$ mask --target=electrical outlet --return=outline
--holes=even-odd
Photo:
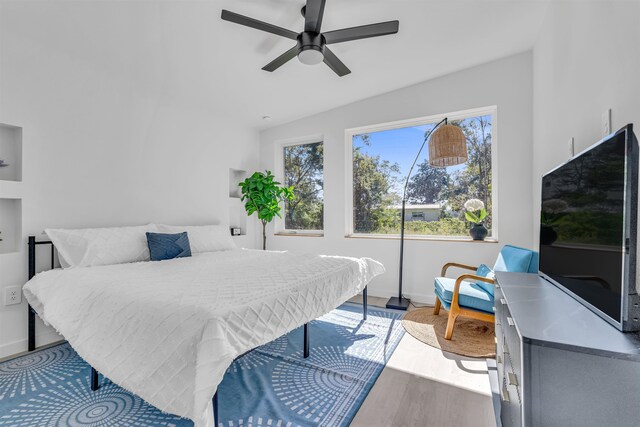
[[[611,109],[608,109],[603,112],[602,117],[602,137],[604,137],[610,134],[611,132]]]
[[[21,304],[21,296],[22,298],[21,290],[19,286],[10,286],[5,288],[4,297],[4,304],[5,306],[17,304]]]
[[[573,157],[575,154],[574,139],[575,138],[571,137],[568,142],[568,147],[569,157]]]

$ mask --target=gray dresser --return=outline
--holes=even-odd
[[[497,355],[496,360],[497,370],[490,369],[493,383],[498,383],[500,399],[494,399],[503,426],[539,426],[544,427],[595,426],[640,427],[640,334],[620,332],[555,286],[534,274],[498,272],[495,298]]]

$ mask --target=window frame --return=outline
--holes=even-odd
[[[275,175],[280,183],[284,183],[285,179],[284,162],[284,149],[287,147],[319,143],[323,143],[323,148],[325,147],[324,134],[315,134],[301,137],[275,141],[275,159],[274,163]],[[284,235],[288,236],[292,235],[315,236],[319,237],[324,236],[324,230],[311,230],[289,229],[285,228],[285,202],[281,203],[283,218],[276,216],[274,220],[274,235]],[[326,157],[323,151],[323,157],[322,161],[323,165],[322,171],[323,183],[323,198],[322,202],[324,207],[325,201],[324,192],[325,174],[324,161]],[[325,210],[323,207],[323,227],[325,223]]]
[[[492,173],[491,182],[492,192],[491,196],[492,204],[492,235],[486,238],[485,242],[498,242],[499,219],[498,198],[499,185],[497,164],[498,156],[498,112],[497,105],[489,106],[451,112],[415,118],[345,129],[345,218],[345,237],[390,239],[399,238],[400,234],[355,233],[354,229],[353,182],[353,137],[360,134],[424,125],[435,124],[446,118],[451,121],[486,115],[491,115],[491,161]],[[459,241],[473,241],[471,237],[405,234],[405,238],[412,240]],[[416,153],[420,147],[416,145]]]

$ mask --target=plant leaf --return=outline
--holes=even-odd
[[[471,212],[465,212],[465,218],[469,221],[473,223],[478,223],[479,221],[478,217],[473,213]]]

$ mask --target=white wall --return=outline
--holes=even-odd
[[[261,133],[261,168],[274,169],[274,149],[277,141],[317,134],[324,135],[325,219],[324,237],[269,236],[268,248],[354,256],[367,256],[379,260],[386,266],[387,272],[373,281],[369,288],[372,295],[388,297],[397,293],[399,240],[379,239],[345,238],[345,129],[494,105],[498,107],[496,132],[498,149],[497,174],[499,221],[498,226],[499,244],[491,243],[455,242],[415,240],[406,242],[405,251],[404,287],[406,295],[423,302],[433,302],[433,277],[439,274],[442,265],[449,261],[492,264],[502,244],[508,243],[528,247],[532,245],[532,197],[531,193],[532,119],[532,55],[528,52],[489,63],[345,106],[287,124],[266,130]]]
[[[636,136],[640,134],[640,1],[566,1],[551,3],[538,40],[535,46],[533,59],[534,104],[533,198],[535,211],[539,212],[541,175],[569,158],[568,139],[575,137],[575,153],[579,152],[601,139],[601,115],[607,109],[612,109],[612,130],[616,130],[628,123],[634,123]],[[537,243],[538,217],[534,215],[534,239]]]
[[[228,190],[229,168],[253,169],[257,167],[258,133],[237,125],[227,117],[218,117],[206,111],[193,109],[159,93],[155,97],[143,92],[120,75],[116,77],[98,65],[64,53],[55,45],[34,43],[3,25],[0,29],[0,122],[23,127],[23,180],[22,184],[0,183],[0,197],[22,197],[22,244],[18,253],[0,255],[0,288],[25,284],[27,272],[26,235],[39,235],[45,227],[80,227],[111,226],[157,222],[181,224],[227,222],[229,217]],[[26,350],[27,304],[4,307],[0,299],[0,357]],[[57,338],[49,329],[38,323],[38,346]],[[243,245],[253,246],[253,239],[239,238]],[[38,251],[42,259],[49,259],[45,249]]]

